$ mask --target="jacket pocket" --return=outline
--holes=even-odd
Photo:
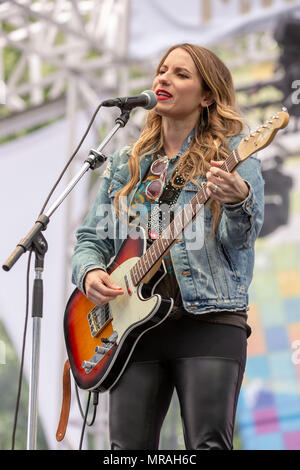
[[[232,274],[233,279],[237,281],[238,283],[240,280],[240,275],[230,255],[228,251],[222,243],[220,243],[220,248],[222,252],[224,258],[227,263]]]

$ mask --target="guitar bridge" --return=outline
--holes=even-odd
[[[112,318],[112,317],[108,303],[101,307],[96,306],[88,313],[87,318],[89,324],[90,330],[92,337],[95,337],[99,335],[107,325]]]

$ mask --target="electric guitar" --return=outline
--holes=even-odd
[[[78,289],[74,290],[67,304],[64,317],[64,330],[67,352],[72,373],[78,386],[82,389],[104,392],[113,387],[121,376],[140,337],[147,331],[164,321],[168,316],[173,306],[173,299],[166,299],[154,292],[158,279],[151,291],[150,297],[144,298],[142,292],[143,286],[152,284],[163,262],[164,257],[188,225],[192,222],[209,199],[205,182],[199,191],[184,208],[163,231],[160,237],[147,248],[146,236],[136,237],[136,227],[134,238],[128,235],[116,256],[106,270],[115,283],[123,288],[124,293],[105,305],[99,307],[94,304]],[[288,111],[284,108],[268,121],[242,140],[239,145],[224,162],[221,168],[228,172],[232,171],[251,155],[270,144],[279,130],[287,126],[289,119]]]

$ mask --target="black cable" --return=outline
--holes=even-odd
[[[80,412],[81,415],[84,421],[83,420],[83,425],[81,433],[80,443],[79,446],[79,450],[81,450],[82,446],[83,438],[84,436],[85,426],[91,426],[94,424],[96,417],[97,412],[98,400],[99,393],[95,391],[93,393],[93,403],[94,407],[93,414],[92,418],[90,422],[87,422],[88,411],[89,407],[91,394],[93,392],[89,392],[89,395],[85,414],[84,416],[80,400],[77,384],[75,382],[75,387],[77,400]]]
[[[84,414],[82,408],[80,399],[79,395],[78,388],[77,384],[75,382],[75,389],[77,401],[79,409],[82,419],[84,419]]]
[[[87,416],[89,408],[90,400],[91,396],[91,392],[89,392],[88,397],[86,408],[85,417],[84,416],[84,421],[81,434],[80,442],[79,446],[79,450],[81,450],[82,446],[83,439],[85,427],[87,419]]]
[[[89,410],[92,392],[89,392],[85,413],[83,424],[81,432],[79,447],[79,450],[81,450],[85,428],[85,426],[92,426],[94,423],[96,416],[98,401],[98,392],[93,392],[93,397],[94,413],[92,419],[90,423],[87,423],[87,418]],[[82,412],[81,404],[80,408]]]
[[[15,444],[15,439],[17,424],[19,407],[22,385],[23,370],[24,362],[25,349],[26,341],[27,327],[28,323],[29,303],[29,283],[30,265],[31,261],[32,251],[30,251],[28,258],[26,278],[26,305],[25,322],[23,336],[23,341],[21,358],[21,362],[19,376],[18,388],[15,411],[13,428],[12,439],[12,450],[14,450]]]
[[[87,421],[86,425],[88,426],[92,426],[94,423],[96,416],[97,412],[98,398],[98,392],[93,392],[93,400],[94,410],[93,415],[90,422],[88,423]],[[75,383],[75,388],[77,400],[79,408],[80,413],[83,419],[85,418],[84,415],[80,400],[77,383],[76,385]]]
[[[18,388],[15,411],[13,428],[12,439],[12,450],[14,450],[15,444],[15,439],[17,424],[19,408],[21,394],[23,373],[24,359],[25,354],[26,338],[28,321],[29,305],[29,275],[32,252],[30,249],[27,268],[26,283],[26,302],[25,321],[23,335],[23,341],[21,357],[21,362],[19,376]],[[94,121],[96,116],[102,106],[101,102],[96,109],[92,117],[84,134],[75,150],[67,162],[65,166],[61,172],[57,180],[49,193],[44,203],[40,212],[40,215],[43,214],[44,210],[57,186],[63,177],[66,171],[78,152],[88,133]],[[94,414],[93,420],[95,416],[95,409]]]
[[[45,201],[40,212],[40,216],[44,211],[46,206],[53,193],[61,180],[70,164],[73,160],[78,152],[88,133],[94,121],[96,116],[100,109],[102,105],[102,103],[100,103],[96,109],[85,132],[79,143],[77,147],[67,162],[56,182],[52,188]]]

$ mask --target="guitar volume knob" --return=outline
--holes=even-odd
[[[83,361],[82,363],[82,367],[85,369],[92,369],[95,365],[95,363],[90,361]]]
[[[96,353],[105,354],[108,350],[108,349],[102,346],[96,346],[95,351]]]

